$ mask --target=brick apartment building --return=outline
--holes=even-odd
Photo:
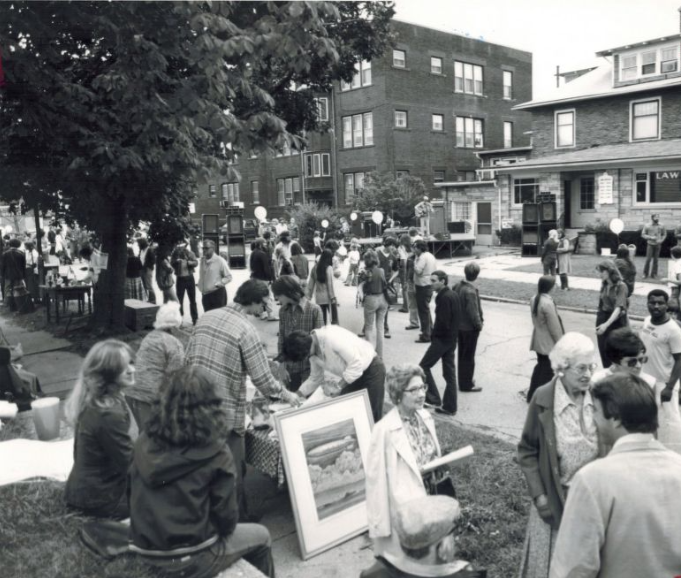
[[[501,205],[500,216],[521,224],[522,202],[533,202],[537,192],[555,193],[562,226],[578,230],[598,219],[607,224],[613,217],[623,219],[626,230],[636,230],[650,220],[651,213],[659,213],[667,227],[678,225],[681,215],[681,33],[668,36],[604,50],[596,54],[603,58],[602,64],[543,98],[516,105],[515,109],[532,112],[532,150],[523,161],[499,168],[496,186]]]
[[[355,78],[349,83],[337,83],[330,94],[318,95],[320,119],[329,121],[331,128],[327,133],[309,134],[306,151],[285,150],[273,157],[239,158],[237,167],[241,175],[240,182],[222,182],[219,178],[200,187],[195,204],[196,218],[205,213],[225,214],[225,206],[243,202],[245,217],[250,217],[257,206],[267,207],[269,217],[283,216],[293,204],[309,201],[352,208],[354,198],[369,171],[419,177],[433,194],[441,197],[435,183],[475,181],[480,162],[476,154],[482,150],[512,148],[529,144],[530,113],[512,107],[532,99],[532,54],[523,51],[400,21],[393,21],[397,44],[380,59],[358,63]]]

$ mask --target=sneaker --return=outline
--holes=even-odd
[[[422,336],[418,338],[420,339],[415,340],[416,343],[430,343],[431,341],[431,339],[427,338],[423,338]]]

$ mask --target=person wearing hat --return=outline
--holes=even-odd
[[[426,496],[409,501],[400,507],[395,516],[395,524],[402,552],[393,553],[387,552],[377,558],[374,565],[360,574],[360,578],[400,578],[425,577],[486,578],[486,570],[473,570],[468,562],[455,559],[455,540],[453,534],[455,523],[461,513],[458,501],[448,496]]]
[[[651,223],[644,225],[641,236],[647,243],[646,257],[643,274],[643,278],[647,278],[650,275],[653,279],[657,277],[658,271],[658,262],[661,246],[666,237],[666,228],[660,223],[658,214],[651,214]],[[650,266],[652,260],[652,270]]]
[[[426,239],[430,237],[430,232],[429,225],[430,215],[433,211],[433,207],[429,200],[429,196],[424,196],[422,201],[415,206],[415,215],[419,222],[421,231]]]

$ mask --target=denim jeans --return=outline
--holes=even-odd
[[[407,301],[409,316],[409,325],[414,326],[419,326],[419,317],[418,313],[415,289],[407,289]]]
[[[423,339],[431,339],[432,319],[429,305],[432,297],[433,290],[431,286],[422,286],[416,285],[415,287],[417,308],[421,331],[421,335]]]
[[[375,346],[376,353],[382,360],[383,354],[384,332],[385,320],[388,308],[388,304],[385,298],[381,293],[376,295],[366,295],[364,298],[364,328],[367,341]]]
[[[650,275],[655,278],[658,274],[658,261],[660,253],[661,245],[652,245],[648,244],[646,251],[646,258],[643,272],[645,277],[646,276]],[[652,260],[652,270],[649,268]]]

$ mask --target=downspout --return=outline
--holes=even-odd
[[[301,166],[301,186],[302,200],[302,204],[306,204],[306,186],[305,163],[305,152],[300,152]]]
[[[332,114],[330,114],[330,118],[332,119],[330,132],[332,133],[333,139],[331,143],[331,161],[333,194],[335,207],[339,207],[338,192],[337,158],[337,137],[335,127],[336,127],[335,96],[336,95],[333,86],[330,93],[331,95],[331,108]]]

